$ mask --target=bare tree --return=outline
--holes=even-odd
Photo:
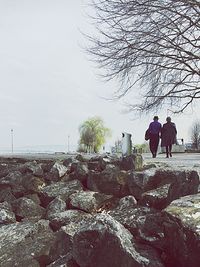
[[[120,88],[116,93],[117,98],[124,97],[129,91],[138,91],[141,99],[141,103],[129,103],[130,111],[136,109],[147,112],[151,110],[159,109],[164,105],[172,105],[176,112],[182,112],[195,100],[200,98],[200,0],[140,0],[136,1],[130,0],[91,0],[95,13],[93,17],[98,32],[98,36],[89,36],[91,44],[88,50],[93,59],[99,66],[105,70],[104,76],[107,80],[117,78],[120,82]]]
[[[200,145],[200,121],[196,121],[192,126],[191,131],[191,138],[193,146],[195,149],[199,149]]]

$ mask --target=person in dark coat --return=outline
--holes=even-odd
[[[152,152],[152,157],[155,158],[156,158],[157,151],[160,137],[161,130],[162,126],[160,122],[157,121],[159,120],[158,116],[154,116],[153,121],[154,122],[151,122],[148,129],[150,137],[150,139],[149,143],[151,154]]]
[[[172,157],[172,145],[177,143],[176,139],[177,141],[176,137],[177,133],[176,126],[172,121],[171,123],[171,119],[172,118],[168,117],[166,119],[167,122],[164,124],[163,125],[161,132],[161,147],[165,147],[166,149],[166,157],[169,158],[169,156]]]

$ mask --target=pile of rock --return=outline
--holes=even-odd
[[[200,267],[200,261],[200,194],[198,194],[199,178],[197,171],[188,171],[174,170],[170,168],[143,168],[141,155],[134,155],[120,159],[103,156],[90,158],[77,155],[76,157],[59,160],[40,160],[12,159],[0,158],[0,266],[9,267],[17,266],[22,267],[37,267],[41,266],[56,267],[62,266],[71,267],[147,267]]]

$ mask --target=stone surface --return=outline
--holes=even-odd
[[[75,192],[79,191],[83,189],[81,184],[80,181],[76,180],[72,180],[74,181],[64,182],[57,182],[47,186],[42,189],[40,193],[40,198],[43,205],[46,206],[55,198],[58,196],[62,197],[65,200],[67,200],[70,195]]]
[[[53,243],[55,239],[54,235],[52,231],[49,227],[48,222],[42,221],[37,222],[39,223],[29,223],[31,222],[23,223],[14,223],[9,225],[5,225],[0,227],[0,260],[1,266],[6,267],[12,267],[14,266],[21,267],[30,266],[37,267],[41,266],[42,262],[44,264],[48,262],[50,248]]]
[[[0,203],[0,225],[14,223],[16,222],[16,218],[11,206],[8,202],[4,202]]]
[[[102,207],[104,203],[105,203],[114,197],[112,195],[108,195],[101,193],[90,191],[79,191],[81,192],[73,193],[69,198],[69,203],[70,207],[88,212],[93,212],[97,211],[100,207]]]
[[[50,222],[50,225],[54,231],[56,231],[60,229],[62,225],[63,226],[69,224],[71,222],[75,223],[81,220],[83,217],[88,215],[88,214],[82,211],[76,210],[66,210],[66,211],[58,213],[55,213],[53,217],[52,215]]]
[[[161,210],[165,208],[170,202],[170,200],[168,196],[170,186],[171,186],[170,184],[166,184],[166,185],[161,186],[153,190],[148,191],[142,194],[141,198],[138,203],[140,205],[147,206],[153,208],[155,208]]]
[[[129,231],[111,217],[105,214],[99,214],[94,216],[85,223],[79,231],[75,234],[73,242],[73,256],[76,261],[80,266],[85,267],[95,266],[98,267],[108,267],[112,266],[119,267],[134,267],[143,267],[145,266],[158,267],[164,266],[161,262],[158,256],[148,254],[146,249],[146,255],[142,255],[141,251],[137,251],[132,240],[132,236]]]
[[[200,194],[195,194],[197,195],[192,195],[183,197],[179,199],[175,200],[166,208],[164,212],[165,216],[164,225],[164,229],[166,241],[166,246],[165,250],[166,256],[166,262],[167,266],[174,267],[186,267],[190,266],[195,267],[199,267],[200,265],[200,208]]]
[[[101,192],[107,194],[111,194],[117,197],[122,197],[128,195],[129,195],[128,182],[128,173],[125,171],[121,171],[117,168],[114,166],[107,168],[101,172],[97,172],[91,171],[88,178],[87,185],[88,189],[92,191],[96,191]]]
[[[66,202],[61,198],[63,197],[56,197],[55,199],[50,202],[46,209],[46,218],[50,220],[50,219],[55,217],[55,214],[60,213],[64,211],[65,211],[66,207]]]
[[[13,210],[19,221],[24,218],[27,218],[36,217],[41,219],[45,214],[45,209],[33,201],[32,199],[24,197],[22,197],[12,202],[12,206]]]

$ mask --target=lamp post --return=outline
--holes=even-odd
[[[11,150],[13,154],[13,129],[11,129]]]
[[[69,154],[69,149],[70,145],[69,147],[70,142],[69,144],[70,135],[68,135],[68,152]]]

